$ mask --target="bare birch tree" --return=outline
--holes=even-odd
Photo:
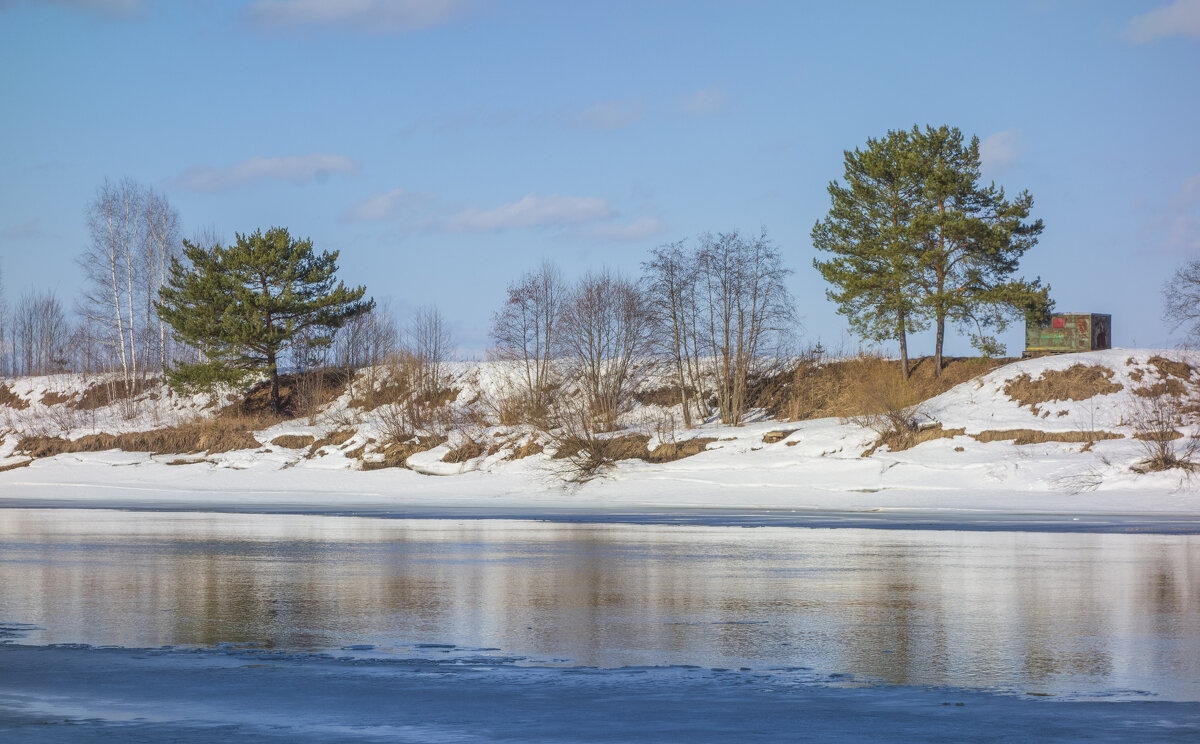
[[[146,342],[142,353],[148,367],[151,358],[156,356],[159,370],[165,371],[170,360],[169,344],[170,340],[165,322],[154,313],[153,305],[161,288],[166,284],[168,269],[171,259],[179,257],[180,235],[179,215],[162,193],[146,188],[142,201],[142,244],[139,251],[143,267],[144,326]],[[155,324],[157,332],[153,331]]]
[[[683,240],[657,247],[652,251],[650,260],[643,263],[643,277],[648,305],[654,324],[654,338],[658,353],[668,359],[672,367],[679,392],[685,427],[692,428],[692,403],[702,421],[705,415],[701,402],[703,396],[696,339],[697,293],[699,276],[696,255],[684,249]]]
[[[700,321],[701,347],[707,359],[708,376],[714,382],[721,423],[728,425],[739,424],[746,411],[749,379],[771,339],[787,331],[794,322],[793,303],[784,282],[790,271],[784,267],[779,251],[762,230],[757,238],[745,239],[735,232],[701,236],[698,257],[699,285],[703,303],[703,315]]]
[[[652,321],[644,296],[636,284],[612,272],[586,274],[574,287],[563,303],[558,344],[573,379],[580,384],[592,416],[608,430],[615,428],[617,417],[630,403],[638,382],[636,364],[646,362],[650,350]]]
[[[448,325],[436,307],[431,305],[418,308],[408,328],[407,350],[417,365],[420,389],[429,398],[435,398],[440,392],[446,364],[449,360],[454,346],[453,337]]]
[[[526,273],[509,285],[504,307],[493,315],[492,335],[498,359],[517,363],[524,378],[525,393],[530,409],[535,412],[544,411],[551,381],[553,350],[559,314],[565,290],[561,274],[555,265],[546,260],[535,270]]]
[[[1177,330],[1182,329],[1185,334],[1181,345],[1186,348],[1200,348],[1200,258],[1187,261],[1178,268],[1164,285],[1163,290],[1164,309],[1163,318]]]
[[[31,290],[24,293],[15,308],[13,334],[19,373],[25,375],[44,375],[64,371],[69,365],[69,342],[71,329],[61,304],[53,291],[37,292]]]

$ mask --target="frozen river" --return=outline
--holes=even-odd
[[[871,707],[915,710],[948,694],[969,695],[973,710],[1016,721],[1006,706],[1053,698],[1058,708],[1022,707],[1033,730],[1045,730],[1037,715],[1087,725],[1109,714],[1141,730],[1140,716],[1169,725],[1148,738],[1185,741],[1200,729],[1200,536],[939,530],[934,531],[543,522],[512,520],[383,519],[325,516],[0,508],[0,622],[12,639],[0,662],[0,726],[40,734],[36,741],[82,740],[116,720],[154,727],[144,714],[184,704],[188,695],[158,700],[176,674],[182,690],[211,674],[207,694],[232,696],[217,718],[227,726],[250,724],[223,719],[247,695],[279,694],[272,709],[300,706],[303,691],[281,692],[308,674],[336,676],[323,701],[331,710],[303,730],[317,731],[351,705],[333,691],[368,670],[375,684],[404,685],[403,672],[436,670],[446,698],[416,716],[423,722],[463,696],[486,700],[524,688],[582,705],[595,685],[668,697],[661,710],[688,705],[691,694],[718,695],[735,718],[781,701],[753,698],[765,673],[773,690],[800,684],[806,701],[835,723]],[[265,674],[279,664],[293,669],[268,691],[236,692],[228,684],[230,669]],[[37,716],[92,721],[62,739],[33,726]],[[115,676],[131,681],[124,698],[130,709],[112,720]],[[819,730],[820,717],[794,700],[768,717],[803,714]],[[151,654],[89,648],[47,648],[56,643],[158,650]],[[215,714],[179,709],[169,723]],[[1136,708],[1150,701],[1183,703],[1168,710]],[[254,737],[274,732],[256,713]],[[86,672],[107,669],[116,671],[92,685]],[[593,713],[606,721],[603,705],[629,706],[604,698]],[[447,681],[467,669],[489,674]],[[526,727],[515,738],[539,739]],[[562,718],[544,711],[544,723]]]

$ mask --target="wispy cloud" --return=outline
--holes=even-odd
[[[683,97],[679,102],[679,109],[688,115],[699,116],[713,114],[724,110],[728,101],[728,97],[724,91],[715,87],[707,87]]]
[[[1129,21],[1125,29],[1125,38],[1134,43],[1143,44],[1174,36],[1200,38],[1200,0],[1176,0],[1171,4],[1162,6],[1133,18]]]
[[[246,18],[253,24],[262,28],[279,29],[306,27],[372,33],[399,33],[419,30],[447,23],[463,16],[469,11],[472,4],[466,0],[254,0],[246,10]]]
[[[1017,130],[1006,130],[991,134],[980,142],[979,150],[983,168],[991,172],[1001,172],[1012,166],[1023,152],[1023,148],[1020,135]]]
[[[329,153],[315,153],[313,154],[269,158],[259,156],[222,168],[214,168],[207,166],[195,166],[187,169],[171,182],[177,187],[193,191],[212,192],[223,191],[249,184],[275,180],[297,184],[325,180],[333,174],[357,175],[362,168],[358,162],[345,156]]]
[[[44,4],[52,4],[105,17],[120,18],[133,15],[142,9],[146,4],[145,0],[40,0]],[[38,0],[0,0],[0,10],[6,10],[21,4],[32,4]]]
[[[612,218],[614,212],[608,200],[596,197],[540,196],[530,194],[517,201],[507,203],[493,209],[483,210],[471,208],[452,215],[441,224],[444,229],[453,232],[493,232],[520,228],[563,227]]]
[[[602,224],[589,229],[583,234],[587,237],[601,240],[624,241],[633,241],[642,240],[666,233],[666,224],[660,219],[656,217],[642,217],[629,224]]]
[[[632,100],[614,100],[595,103],[568,117],[569,123],[586,129],[607,130],[613,130],[623,128],[639,121],[644,117],[645,107],[640,101]]]
[[[374,221],[393,220],[416,212],[427,206],[433,199],[427,194],[407,191],[401,187],[392,190],[371,195],[364,200],[348,207],[343,213],[342,220],[346,222]]]

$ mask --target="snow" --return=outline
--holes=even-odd
[[[1156,355],[1200,365],[1200,356],[1187,351],[1116,350],[1029,359],[1004,366],[926,402],[922,411],[946,429],[965,428],[967,436],[932,440],[898,453],[884,447],[863,458],[876,436],[871,430],[835,418],[787,423],[756,417],[742,427],[724,427],[712,422],[678,436],[716,437],[701,454],[665,465],[626,460],[585,485],[565,485],[557,462],[543,454],[515,461],[506,459],[509,449],[461,463],[443,463],[448,444],[410,457],[407,469],[360,471],[361,461],[346,454],[381,436],[379,420],[351,411],[345,394],[311,420],[287,421],[255,434],[261,448],[205,456],[194,464],[166,464],[186,458],[117,452],[58,455],[0,474],[0,503],[109,504],[138,507],[170,507],[401,511],[407,508],[552,509],[580,511],[722,509],[898,514],[927,513],[969,520],[998,514],[1139,516],[1195,524],[1200,517],[1200,477],[1177,470],[1139,475],[1130,468],[1145,455],[1127,420],[1134,388],[1157,380],[1148,359]],[[1058,401],[1044,405],[1042,416],[1007,397],[1004,383],[1022,373],[1034,377],[1082,363],[1110,368],[1122,391],[1079,401]],[[143,400],[139,416],[125,421],[117,410],[102,409],[63,433],[73,439],[95,431],[134,431],[198,416],[213,402],[204,396],[178,397],[160,389],[157,400]],[[70,391],[80,380],[63,377],[21,379],[8,383],[16,394],[32,402],[26,411],[8,411],[11,431],[38,419],[45,430],[64,417],[38,401],[47,391]],[[968,435],[996,429],[1114,432],[1125,436],[1091,445],[1057,442],[1017,445],[1010,441],[980,442]],[[506,384],[505,364],[459,362],[450,371],[463,402],[501,393]],[[318,438],[345,425],[352,420],[356,436],[315,456],[269,444],[281,434],[307,434]],[[10,432],[0,444],[0,467],[27,459],[13,454],[18,435]],[[634,411],[629,420],[644,431],[664,410],[650,405]],[[476,432],[487,442],[521,438],[522,430],[491,427]],[[795,429],[782,442],[764,444],[764,434],[781,429]],[[1185,434],[1200,435],[1194,423]]]

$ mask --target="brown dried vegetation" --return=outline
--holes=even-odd
[[[1096,365],[1076,364],[1065,370],[1046,370],[1036,379],[1032,379],[1029,374],[1022,374],[1007,381],[1004,390],[1007,396],[1022,406],[1029,406],[1033,413],[1041,414],[1040,405],[1049,402],[1068,400],[1086,400],[1096,396],[1114,393],[1124,389],[1121,384],[1112,381],[1114,370]]]
[[[93,452],[117,449],[130,452],[171,453],[218,453],[236,450],[258,448],[260,444],[251,432],[260,421],[227,417],[218,417],[184,423],[177,426],[149,431],[118,434],[92,434],[71,441],[58,437],[36,436],[24,437],[17,443],[17,451],[39,458],[70,452]]]
[[[270,445],[288,449],[301,449],[306,448],[313,444],[316,438],[311,435],[281,435],[271,440]]]
[[[8,385],[0,385],[0,406],[7,406],[15,410],[23,410],[29,407],[29,402],[15,393]]]
[[[1125,438],[1122,434],[1104,431],[1076,431],[1052,432],[1029,429],[1011,429],[1007,430],[986,430],[970,436],[981,442],[1012,441],[1017,445],[1023,445],[1050,442],[1089,443],[1104,440]]]

